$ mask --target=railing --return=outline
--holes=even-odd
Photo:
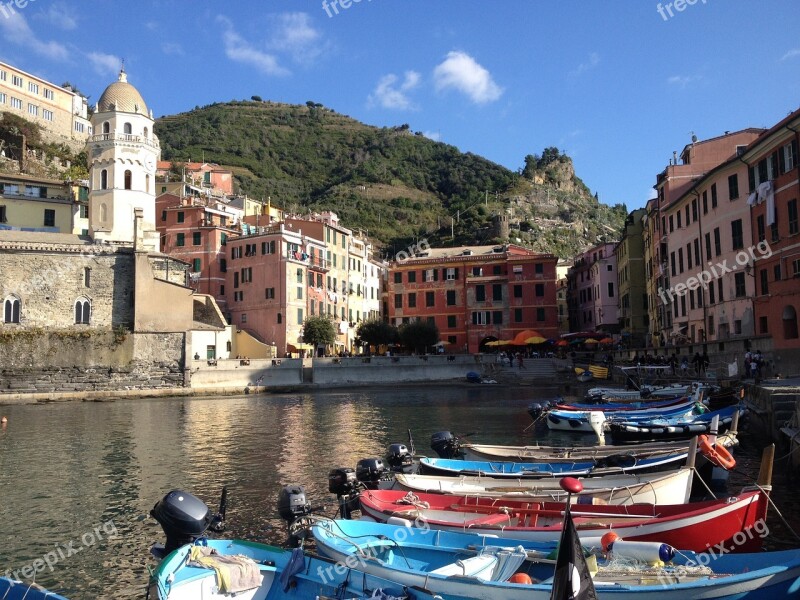
[[[157,148],[161,146],[155,138],[144,138],[146,137],[130,134],[108,133],[102,133],[100,134],[96,134],[90,137],[92,142],[111,141],[118,141],[127,142],[142,143]]]

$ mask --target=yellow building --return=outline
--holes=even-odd
[[[37,77],[6,63],[0,62],[0,111],[6,111],[24,118],[41,126],[44,134],[48,141],[65,144],[77,152],[83,150],[88,136],[92,134],[92,128],[88,119],[88,110],[86,98],[75,92]]]
[[[73,233],[73,200],[71,188],[62,181],[39,178],[23,175],[0,174],[0,229],[14,229],[58,233]]]

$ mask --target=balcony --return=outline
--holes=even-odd
[[[91,136],[90,141],[93,142],[100,142],[107,141],[116,142],[139,143],[147,145],[156,148],[160,148],[160,145],[155,138],[144,138],[146,137],[131,134],[109,133],[102,133]]]

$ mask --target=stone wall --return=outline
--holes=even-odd
[[[115,391],[136,389],[181,388],[184,384],[185,334],[134,334],[118,330],[79,329],[47,330],[27,329],[14,332],[0,332],[0,402],[4,394],[54,392],[109,391],[109,396]]]

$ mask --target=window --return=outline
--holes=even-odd
[[[614,297],[614,283],[612,282],[608,282],[608,296],[609,298]]]
[[[296,283],[303,283],[304,279],[304,273],[302,268],[297,268],[296,271]]]
[[[7,72],[3,70],[0,70],[0,81],[6,81],[7,79]]]
[[[488,325],[490,318],[490,311],[476,311],[472,313],[472,325]]]
[[[674,215],[669,215],[669,231],[671,234],[674,230]]]
[[[766,316],[762,316],[760,317],[759,318],[759,329],[761,334],[768,334],[768,319]]]
[[[84,124],[78,121],[75,121],[74,126],[74,130],[79,133],[83,133],[85,131],[85,127]]]
[[[403,298],[402,294],[395,294],[395,300],[394,305],[396,309],[401,309],[403,306],[402,298]]]
[[[11,107],[14,108],[21,110],[23,107],[23,103],[21,99],[16,98],[12,96],[11,99]]]
[[[480,267],[472,267],[472,276],[475,277],[479,277],[483,276],[483,269]]]
[[[757,237],[759,242],[766,240],[765,225],[765,219],[764,215],[759,215],[757,218]]]
[[[0,223],[6,223],[7,221],[7,210],[6,206],[0,206]]]
[[[501,311],[493,311],[492,314],[492,324],[497,325],[502,325],[503,321],[503,312]]]
[[[395,272],[394,275],[394,283],[398,284],[402,283],[402,273],[400,272]]]
[[[676,214],[677,218],[677,227],[675,228],[680,229],[682,226],[682,214],[679,209]]]
[[[774,279],[776,281],[781,281],[782,277],[781,270],[781,266],[779,262],[778,264],[774,265],[773,269]]]
[[[303,308],[298,308],[297,311],[297,324],[299,325],[303,323]]]
[[[477,285],[475,289],[476,297],[476,301],[481,302],[482,302],[486,300],[485,287],[484,285]]]
[[[296,287],[296,299],[298,300],[302,300],[303,298],[303,289],[305,289],[301,286]]]
[[[76,302],[74,307],[75,319],[75,324],[89,324],[90,320],[90,314],[91,308],[89,300],[84,298],[79,298]]]
[[[718,286],[717,284],[718,292],[718,298],[719,302],[724,302],[723,283],[723,278],[722,280],[721,278],[717,280]]]
[[[698,219],[698,207],[697,200],[696,198],[692,200],[691,208],[692,212],[692,220],[696,222]]]
[[[769,293],[768,288],[768,269],[760,269],[760,276],[761,294],[766,295]]]
[[[84,271],[84,287],[88,288],[91,287],[91,268],[85,266]]]
[[[543,297],[545,294],[545,285],[542,283],[537,283],[535,286],[535,295],[538,297]]]
[[[127,135],[128,135],[132,134],[132,128],[131,124],[126,122],[123,127],[123,133]]]
[[[540,322],[545,320],[545,308],[540,307],[536,309],[536,320]]]
[[[201,232],[193,232],[193,246],[197,246],[201,245],[201,240],[202,236]]]
[[[519,308],[515,308],[514,311],[514,322],[519,323],[523,321],[523,309]]]
[[[455,315],[448,315],[447,320],[448,328],[454,328],[458,325],[455,324],[457,323]]]
[[[438,269],[427,269],[423,271],[423,282],[438,281]]]
[[[33,116],[38,116],[39,108],[37,105],[29,103],[28,106],[28,113]]]
[[[770,227],[771,233],[771,242],[779,242],[778,219],[778,214],[775,210],[775,219]]]
[[[413,292],[408,294],[408,307],[411,308],[415,308],[416,306],[416,296],[417,296],[415,292]]]
[[[543,267],[544,267],[543,263],[535,263],[535,268],[534,270],[535,274],[543,274]]]
[[[262,255],[272,254],[276,254],[276,243],[273,239],[272,241],[266,241],[262,242],[261,247],[261,251]]]
[[[683,251],[682,247],[678,249],[678,264],[679,272],[682,273],[684,272]]]
[[[503,295],[502,284],[492,284],[492,297],[493,301],[502,301]]]
[[[797,199],[793,199],[787,203],[788,217],[789,235],[793,235],[798,233],[798,216]]]
[[[19,299],[15,297],[8,297],[4,303],[4,323],[11,324],[11,323],[18,324],[20,323],[20,312],[21,304]]]
[[[178,233],[177,236],[176,246],[181,247],[185,246],[185,234],[183,233]]]
[[[691,243],[690,243],[686,245],[687,259],[687,269],[691,269],[692,267],[692,250]]]
[[[458,269],[456,268],[447,268],[446,273],[446,280],[456,280],[458,277]]]
[[[281,313],[277,313],[276,320],[278,324],[281,324],[282,322],[282,315]]]
[[[197,273],[201,272],[202,262],[200,258],[197,258],[193,259],[193,272]]]
[[[4,93],[0,92],[0,104],[6,104],[7,102],[7,95]]]
[[[23,78],[17,75],[12,75],[12,84],[18,87],[22,87],[23,85]]]
[[[53,121],[54,116],[52,111],[47,109],[43,109],[42,112],[42,116],[44,120],[49,121]]]
[[[791,171],[796,166],[797,162],[798,148],[796,139],[792,141],[792,142],[784,146],[779,152],[780,172],[785,173]]]
[[[705,242],[706,256],[706,260],[710,261],[712,257],[711,248],[711,242],[710,233],[705,233]]]
[[[224,296],[225,294],[225,285],[223,284],[220,285],[219,294],[220,296]]]
[[[782,317],[784,333],[784,339],[794,339],[798,338],[797,313],[793,305],[787,305],[782,312]]]
[[[28,88],[29,92],[33,93],[34,94],[38,94],[39,92],[39,86],[36,82],[29,81],[29,85]]]
[[[268,299],[275,299],[275,288],[273,287],[271,288],[266,288],[265,291],[265,298]]]
[[[100,175],[100,189],[104,189],[102,190],[108,189],[108,172],[106,169],[102,169]]]
[[[129,190],[133,189],[132,188],[132,173],[129,169],[124,172],[124,189]]]
[[[44,226],[49,227],[55,227],[55,209],[44,209]]]
[[[416,283],[416,271],[408,271],[407,274],[407,282],[410,283]]]
[[[447,290],[446,295],[446,303],[448,306],[452,306],[456,305],[456,291],[454,290]]]
[[[227,272],[227,260],[223,258],[220,258],[219,262],[220,268],[220,272],[224,273]]]
[[[713,232],[714,234],[715,256],[720,256],[721,252],[721,245],[720,232],[719,228],[715,228]]]
[[[717,189],[716,183],[715,183],[711,185],[711,200],[712,208],[716,208],[718,204]]]
[[[54,100],[54,94],[53,90],[46,88],[43,91],[43,95],[46,99],[50,100]]]
[[[184,223],[185,221],[185,215],[184,211],[178,211],[177,216],[177,223]]]
[[[426,307],[434,307],[435,305],[435,294],[433,291],[429,291],[427,292],[426,293]]]
[[[746,297],[745,273],[741,272],[734,274],[735,286],[735,295],[737,298]]]
[[[715,303],[715,288],[712,282],[709,286],[709,304],[712,305]],[[710,327],[709,330],[713,332],[713,328]]]
[[[735,250],[740,249],[744,247],[744,243],[742,222],[741,218],[731,222],[732,240],[732,249]]]
[[[703,191],[702,195],[703,213],[705,216],[708,212],[708,202],[707,191]]]
[[[739,198],[738,174],[733,174],[728,177],[729,200],[733,200]]]

